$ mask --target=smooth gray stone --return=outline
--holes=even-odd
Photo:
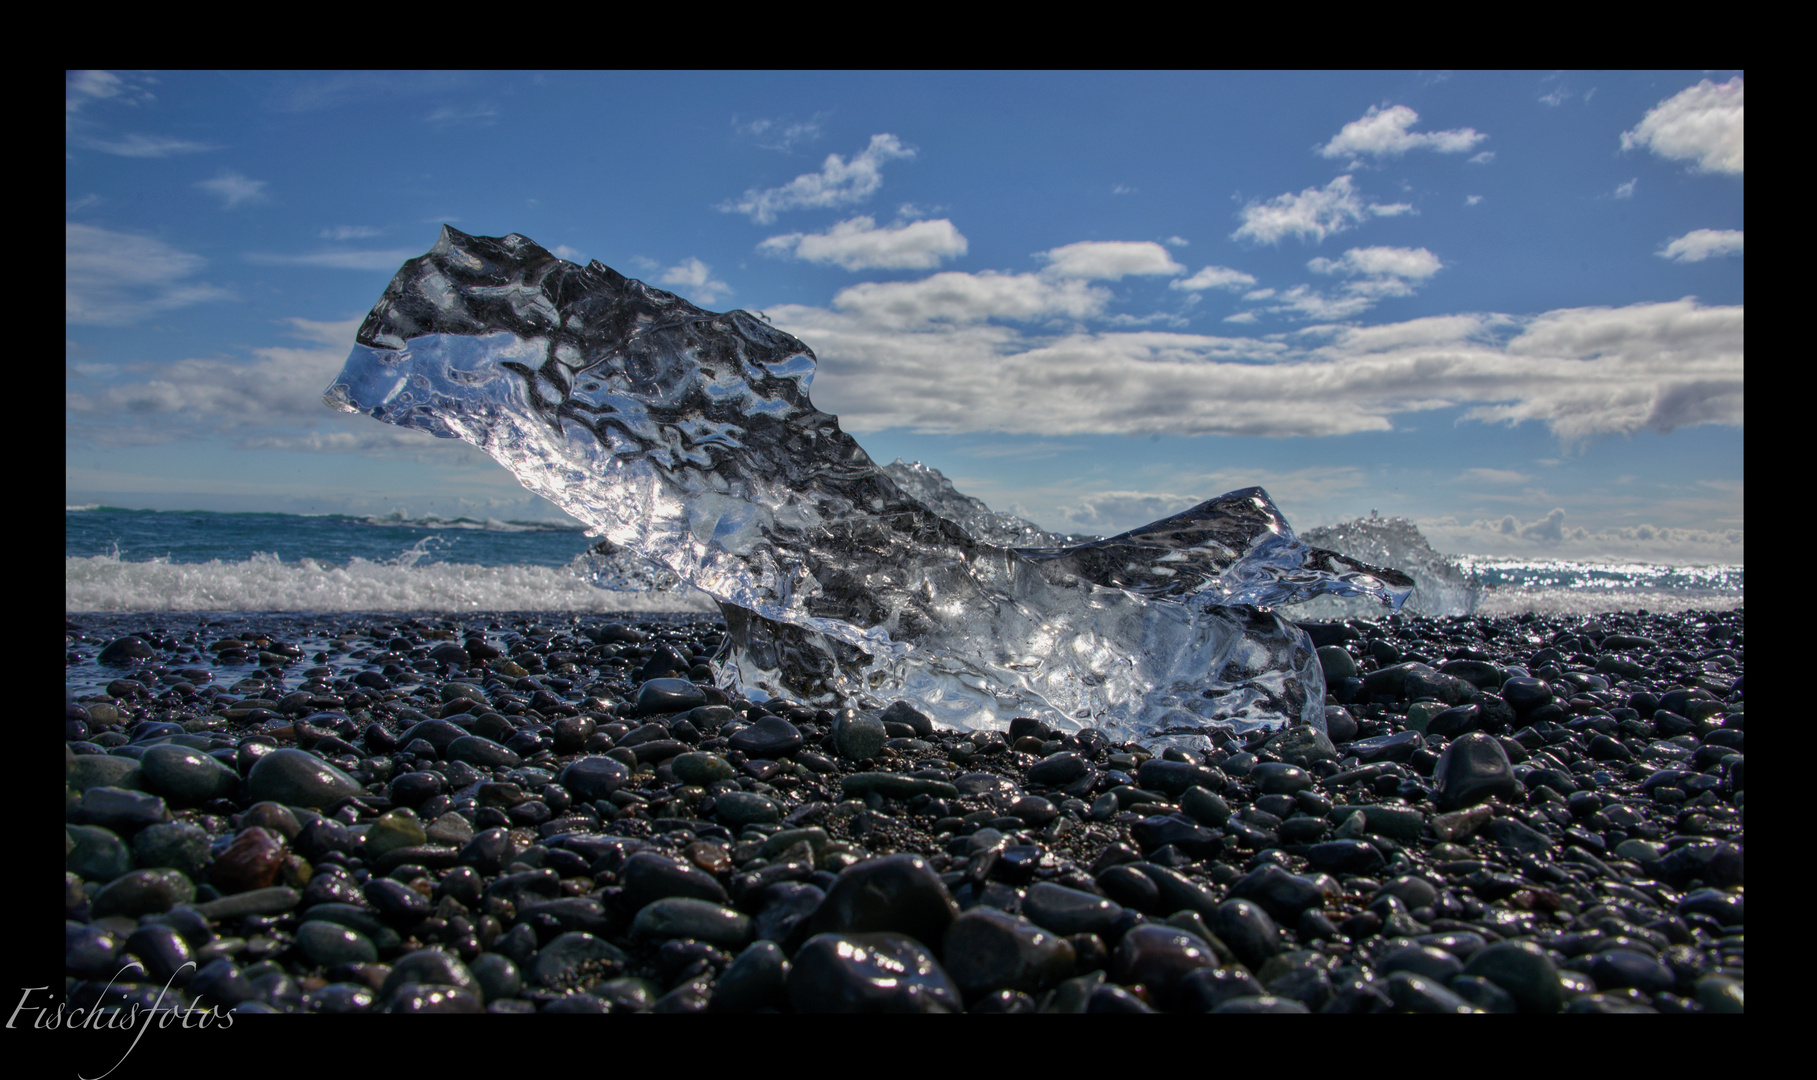
[[[133,857],[126,844],[117,834],[100,826],[66,825],[66,834],[75,844],[66,854],[66,871],[78,874],[86,880],[103,883],[111,881],[133,869]]]
[[[66,768],[66,783],[79,792],[95,787],[111,787],[132,790],[143,790],[140,762],[134,759],[106,754],[80,756],[69,762]]]
[[[389,998],[402,987],[414,983],[476,990],[476,982],[470,970],[456,955],[440,948],[433,947],[416,950],[396,960],[380,991],[380,998]]]
[[[193,880],[200,880],[213,858],[209,836],[203,829],[187,822],[170,822],[147,827],[132,838],[132,854],[139,866],[150,868],[166,867],[181,871]]]
[[[786,1000],[786,982],[791,966],[784,951],[774,941],[760,940],[746,947],[714,984],[709,1006],[710,1012],[749,1013],[761,1008],[782,1006]]]
[[[1490,945],[1475,953],[1465,967],[1464,975],[1485,978],[1512,996],[1522,1012],[1550,1014],[1562,1011],[1565,1004],[1565,995],[1557,967],[1539,946],[1527,941],[1502,941]]]
[[[272,887],[247,891],[192,905],[197,912],[207,918],[218,921],[239,918],[249,915],[273,915],[292,910],[300,903],[301,895],[296,889],[286,886]]]
[[[669,897],[644,905],[633,920],[630,933],[635,937],[658,941],[679,938],[690,938],[726,948],[741,949],[753,939],[753,923],[751,917],[731,908],[703,900],[685,897]]]
[[[609,797],[611,793],[630,781],[631,770],[615,759],[601,755],[591,755],[576,760],[564,768],[558,782],[577,799],[584,802],[592,802]]]
[[[279,749],[266,754],[254,764],[247,777],[248,790],[254,801],[267,800],[289,806],[324,808],[363,791],[359,783],[336,767],[304,751],[295,749]]]
[[[135,870],[121,876],[99,889],[91,898],[91,917],[98,918],[108,915],[135,916],[160,913],[180,904],[189,904],[195,899],[195,885],[180,871],[166,868]]]
[[[1121,906],[1103,897],[1049,882],[1037,882],[1029,887],[1022,903],[1023,914],[1035,923],[1063,936],[1092,932],[1104,937],[1121,918],[1123,910]]]
[[[331,922],[310,919],[298,926],[296,933],[296,946],[312,964],[324,967],[345,963],[372,963],[378,960],[378,951],[374,943],[355,930]]]
[[[153,746],[140,760],[143,780],[148,788],[177,806],[192,806],[231,795],[238,787],[240,778],[236,771],[207,753],[172,744]]]
[[[796,1013],[962,1013],[963,1003],[959,990],[925,944],[905,934],[884,931],[852,934],[824,933],[810,939],[796,952],[787,981],[788,997]]]
[[[851,716],[842,716],[834,723],[833,734],[836,749],[841,757],[853,761],[862,761],[874,758],[882,748],[887,737],[883,722],[874,715],[866,713],[857,713]]]
[[[461,761],[484,768],[514,767],[522,763],[517,753],[502,745],[476,735],[464,735],[451,743],[443,756],[452,761]]]
[[[1480,732],[1473,732],[1455,739],[1447,746],[1434,769],[1434,778],[1439,782],[1433,798],[1439,808],[1447,811],[1461,809],[1496,797],[1510,802],[1524,790],[1515,776],[1505,748],[1493,736]]]
[[[972,995],[1005,988],[1034,994],[1046,989],[1071,975],[1075,959],[1073,947],[1064,937],[1021,918],[987,906],[978,906],[960,915],[947,930],[943,952],[947,973],[963,992]]]

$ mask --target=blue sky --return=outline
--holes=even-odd
[[[813,347],[821,362],[812,395],[882,463],[899,456],[938,467],[966,492],[1058,531],[1121,532],[1235,487],[1263,484],[1299,529],[1378,511],[1413,518],[1442,551],[1515,556],[1742,562],[1743,81],[1740,72],[1202,73],[74,73],[66,76],[66,496],[69,503],[179,509],[443,513],[514,518],[560,517],[477,450],[322,407],[361,319],[403,261],[427,251],[444,221],[474,235],[522,234],[577,263],[595,259],[712,308],[757,310]]]

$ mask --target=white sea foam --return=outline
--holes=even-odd
[[[418,564],[408,554],[388,563],[355,558],[343,567],[307,559],[287,562],[266,553],[239,562],[174,563],[166,559],[127,561],[113,555],[66,557],[66,611],[569,611],[592,612],[718,611],[704,593],[623,593],[595,588],[564,568],[519,565],[485,566],[455,563]]]

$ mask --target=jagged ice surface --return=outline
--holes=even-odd
[[[432,251],[405,264],[360,328],[355,349],[324,399],[329,405],[473,443],[607,541],[662,566],[716,599],[729,625],[726,671],[746,694],[869,707],[904,698],[949,727],[1003,727],[1015,715],[1033,715],[1067,730],[1096,725],[1118,739],[1217,725],[1240,730],[1304,722],[1323,727],[1323,679],[1307,635],[1269,609],[1324,593],[1371,596],[1393,607],[1407,596],[1409,578],[1300,543],[1260,487],[1234,492],[1123,536],[1065,547],[1037,529],[1025,537],[1051,546],[1011,547],[993,541],[1025,538],[1012,518],[935,497],[961,520],[944,516],[884,471],[807,396],[816,361],[807,346],[746,312],[713,313],[598,264],[574,266],[523,237],[475,238],[446,227]]]

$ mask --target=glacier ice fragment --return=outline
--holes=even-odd
[[[1064,730],[1096,725],[1118,740],[1219,726],[1240,731],[1302,721],[1323,728],[1323,679],[1307,635],[1271,609],[1322,594],[1371,597],[1393,608],[1407,597],[1409,578],[1301,543],[1261,488],[1242,489],[1121,536],[1075,544],[958,494],[936,471],[880,467],[807,396],[816,361],[807,346],[747,312],[712,313],[595,262],[580,268],[519,235],[485,239],[445,227],[434,249],[404,265],[362,325],[344,370],[324,395],[328,405],[475,444],[614,548],[638,555],[715,598],[730,627],[723,668],[748,696],[872,706],[903,698],[946,726],[1003,728],[1014,715],[1035,715]]]

